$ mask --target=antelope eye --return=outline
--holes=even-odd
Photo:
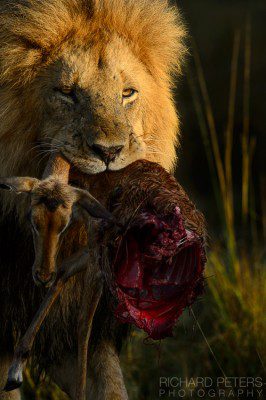
[[[124,89],[123,92],[123,98],[130,98],[137,94],[138,93],[137,90],[136,90],[132,88],[126,88],[128,89]]]

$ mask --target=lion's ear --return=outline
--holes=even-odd
[[[9,178],[0,178],[0,189],[14,191],[17,193],[30,193],[39,181],[38,179],[30,177],[11,177]]]
[[[91,195],[88,191],[77,188],[75,188],[76,202],[92,216],[92,217],[107,220],[111,222],[114,222],[115,220],[114,216],[96,199]]]

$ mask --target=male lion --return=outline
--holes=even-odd
[[[107,169],[118,170],[136,160],[143,158],[158,162],[168,170],[173,168],[175,161],[175,147],[178,143],[178,118],[175,111],[171,92],[174,72],[179,72],[185,49],[183,43],[185,32],[176,9],[171,8],[166,0],[0,0],[0,176],[20,175],[41,176],[45,163],[50,152],[60,150],[71,163],[86,174],[97,174]],[[34,285],[31,274],[32,256],[32,243],[28,227],[23,223],[27,204],[22,198],[19,207],[10,193],[1,197],[1,225],[0,229],[1,251],[0,275],[1,283],[0,315],[1,339],[0,389],[4,383],[14,344],[31,319],[44,293]],[[69,394],[73,393],[76,359],[75,333],[77,309],[80,299],[81,283],[74,281],[63,293],[40,337],[35,351],[38,363]],[[106,314],[103,295],[103,304],[94,323],[94,350],[90,362],[94,385],[87,398],[100,399],[126,399],[117,353],[119,331],[111,316]],[[0,399],[19,399],[19,393],[4,394],[0,392]]]

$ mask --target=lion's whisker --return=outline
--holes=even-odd
[[[58,151],[55,149],[50,149],[46,150],[43,150],[38,152],[32,160],[32,162],[33,162],[39,158],[40,156],[41,158],[38,163],[38,168],[40,163],[43,159],[44,159],[46,155],[55,153]]]
[[[44,144],[40,144],[35,146],[34,146],[30,148],[26,151],[26,155],[28,155],[30,152],[35,151],[39,152],[38,148],[39,149],[42,150],[46,147],[45,146]]]

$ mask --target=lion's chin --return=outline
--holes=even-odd
[[[91,175],[99,174],[100,173],[106,171],[107,167],[105,163],[102,161],[93,157],[82,157],[75,155],[70,154],[67,152],[63,152],[63,154],[66,158],[71,164],[74,167],[83,173]]]
[[[88,157],[80,156],[68,153],[63,151],[64,155],[72,165],[77,169],[86,174],[93,175],[98,174],[105,171],[118,171],[126,167],[130,164],[140,159],[145,158],[143,152],[132,154],[126,158],[125,156],[121,159],[118,158],[114,161],[107,165],[103,161],[98,158],[94,157]]]
[[[133,163],[138,160],[145,159],[146,159],[146,152],[144,147],[141,151],[133,152],[132,153],[127,155],[128,156],[122,155],[122,157],[118,157],[115,161],[112,162],[108,165],[107,170],[113,171],[117,171],[122,169]]]
[[[101,161],[97,162],[89,160],[85,160],[75,159],[69,160],[73,166],[82,172],[86,174],[93,175],[101,173],[107,171],[118,171],[126,167],[130,164],[138,159],[139,158],[134,158],[136,159],[121,162],[113,162],[108,165]]]

